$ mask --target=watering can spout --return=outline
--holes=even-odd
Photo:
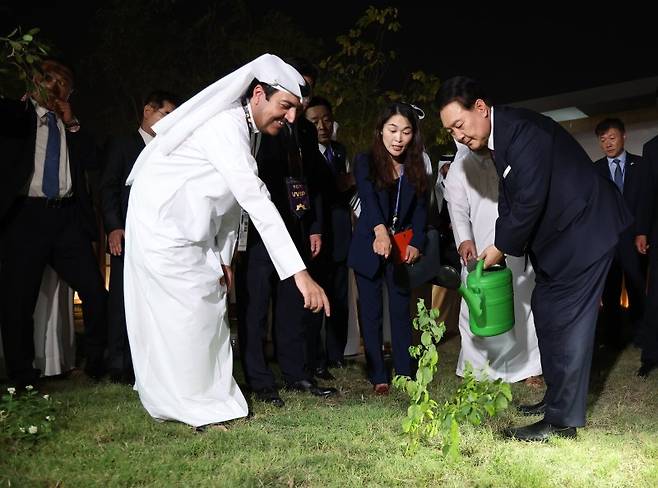
[[[478,293],[471,290],[463,284],[457,289],[463,297],[467,306],[469,310],[470,316],[474,318],[477,323],[481,321],[483,312],[482,307],[482,301]]]

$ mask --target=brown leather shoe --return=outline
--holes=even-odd
[[[390,385],[386,383],[383,383],[379,384],[375,384],[373,388],[376,395],[388,395],[390,390]]]

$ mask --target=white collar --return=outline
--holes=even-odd
[[[44,115],[45,117],[48,112],[52,111],[42,106],[37,102],[34,99],[30,98],[30,100],[34,107],[38,118],[43,119]]]
[[[491,151],[495,150],[494,147],[494,108],[492,105],[490,108],[490,123],[491,127],[490,134],[487,145],[488,149],[493,150]]]
[[[146,145],[150,143],[154,138],[154,136],[145,131],[141,126],[138,128],[138,132],[141,136],[145,144]]]

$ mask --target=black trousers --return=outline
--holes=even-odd
[[[614,251],[611,251],[578,275],[560,279],[551,279],[536,269],[536,284],[531,301],[541,358],[542,369],[547,388],[544,399],[546,405],[545,420],[556,425],[580,427],[585,425],[587,396],[595,332],[600,300]]]
[[[102,367],[103,356],[107,340],[107,295],[89,237],[83,232],[73,203],[57,208],[46,208],[45,199],[23,198],[15,205],[2,233],[0,257],[0,312],[4,350],[9,378],[18,382],[34,380],[36,374],[32,366],[35,354],[33,336],[34,332],[33,315],[45,265],[49,264],[70,287],[77,291],[82,303],[85,331],[85,346],[87,358],[87,368],[97,370]]]
[[[600,333],[602,341],[611,345],[622,345],[627,343],[628,339],[639,340],[643,322],[645,303],[645,290],[646,276],[640,255],[637,251],[632,240],[627,236],[621,235],[606,280],[602,298],[603,307],[601,321],[601,329]],[[625,330],[622,324],[622,309],[620,303],[622,280],[623,278],[629,299],[628,312],[631,324],[631,330]]]
[[[251,246],[242,256],[240,265],[236,271],[238,290],[237,296],[239,312],[238,340],[243,368],[248,385],[253,390],[276,387],[275,377],[267,362],[264,350],[264,343],[267,332],[267,322],[270,300],[274,298],[274,337],[276,356],[284,381],[288,384],[311,377],[304,371],[305,344],[303,325],[305,312],[303,298],[296,286],[292,277],[281,281],[263,243],[259,242]]]
[[[108,311],[108,367],[111,371],[130,373],[132,372],[132,364],[130,348],[127,331],[125,312],[123,278],[124,258],[123,252],[120,256],[111,256],[111,267],[109,288]]]
[[[651,241],[651,245],[649,249],[649,280],[646,304],[642,342],[641,346],[642,348],[641,361],[644,363],[649,362],[654,363],[658,363],[658,235],[654,235]]]
[[[307,313],[305,330],[307,355],[306,360],[307,367],[312,370],[316,368],[325,368],[328,362],[342,361],[347,340],[348,324],[348,268],[346,262],[334,262],[330,256],[326,257],[321,254],[316,260],[311,263],[310,270],[312,276],[323,288],[328,297],[331,308],[331,317],[325,317],[323,313]],[[321,331],[323,322],[325,326],[324,345],[322,341]]]

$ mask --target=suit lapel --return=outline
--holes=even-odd
[[[136,159],[140,152],[145,148],[145,144],[143,139],[140,133],[136,131],[133,135],[134,151],[135,155],[135,159]]]
[[[415,191],[415,189],[407,177],[403,177],[402,182],[401,188],[400,203],[399,216],[400,220],[403,220],[409,210]]]
[[[389,197],[389,193],[387,189],[382,189],[377,191],[377,195],[380,208],[387,227],[391,218],[390,214]]]
[[[637,165],[637,161],[633,155],[627,152],[626,155],[626,163],[624,179],[623,187],[625,192],[630,187],[631,183],[629,183],[630,180],[635,178],[635,173]]]
[[[493,120],[494,121],[493,128],[495,158],[493,158],[497,173],[502,182],[511,169],[506,174],[507,166],[508,166],[506,153],[512,136],[507,118],[507,114],[506,107],[494,107]]]
[[[333,158],[332,162],[335,169],[337,173],[343,173],[346,171],[345,164],[345,153],[343,148],[339,144],[335,144],[334,141],[330,142],[331,148],[333,154]]]

